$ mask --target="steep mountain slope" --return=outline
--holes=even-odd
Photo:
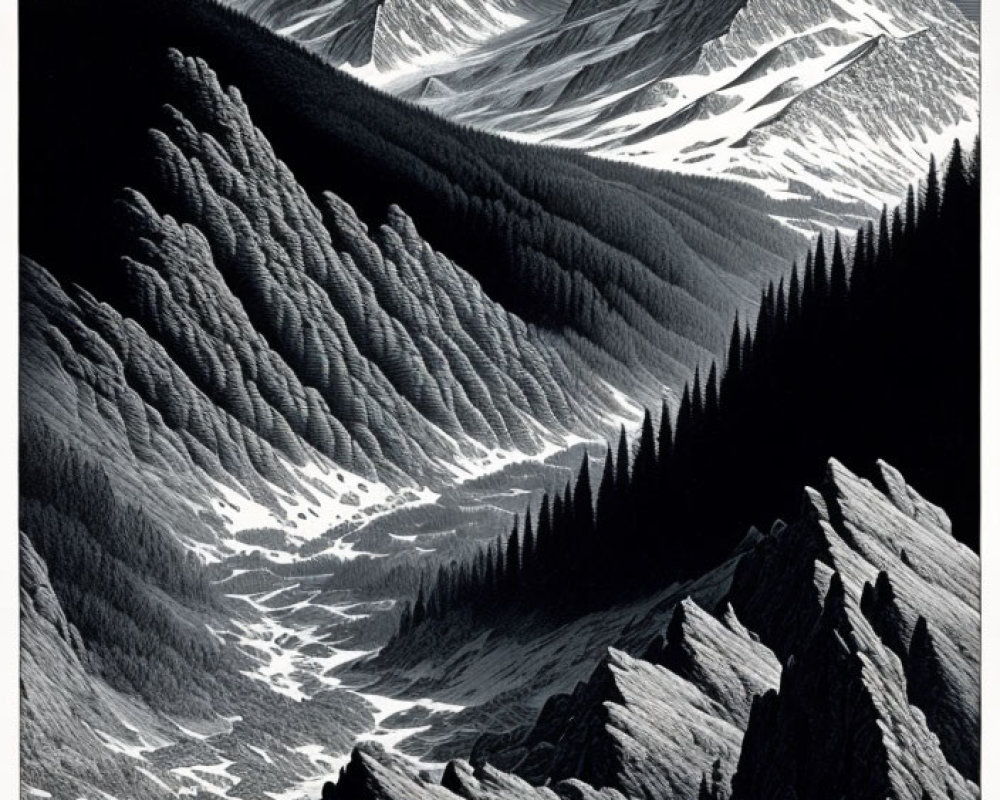
[[[492,38],[516,29],[564,5],[565,0],[532,0],[526,3],[507,0],[436,0],[430,3],[417,3],[410,0],[337,0],[319,7],[303,1],[242,0],[233,4],[273,30],[291,36],[333,61],[359,67],[370,64],[379,70],[388,71],[433,62],[463,53]]]
[[[124,261],[140,339],[149,332],[179,368],[172,383],[192,382],[202,396],[254,430],[285,458],[303,464],[305,443],[347,469],[373,477],[376,467],[386,480],[400,464],[414,474],[433,476],[439,460],[470,458],[495,448],[538,451],[548,430],[558,439],[592,393],[574,379],[560,356],[540,342],[536,333],[489,301],[476,283],[422,241],[410,221],[397,207],[373,241],[350,207],[334,195],[324,195],[326,221],[253,125],[236,91],[224,92],[206,64],[170,51],[188,115],[209,121],[200,131],[183,112],[169,108],[162,131],[154,130],[150,156],[161,168],[166,203],[187,225],[157,211],[141,193],[126,191],[120,206],[133,242]],[[164,390],[148,384],[141,389],[167,417],[179,415],[178,403]],[[189,420],[178,423],[211,451],[214,443]],[[100,315],[94,300],[84,297],[85,316]],[[108,338],[108,325],[93,324]]]
[[[802,649],[826,648],[832,632],[844,626],[855,632],[857,643],[849,651],[887,660],[891,689],[875,687],[871,690],[879,702],[899,702],[919,707],[950,763],[968,779],[978,780],[980,639],[979,620],[979,564],[973,553],[950,537],[950,522],[942,511],[919,497],[890,466],[879,464],[885,495],[873,495],[871,484],[860,480],[833,461],[822,493],[809,493],[806,512],[814,517],[814,524],[786,530],[744,558],[734,578],[733,602],[748,624],[785,660]],[[848,600],[823,599],[822,588],[833,570],[839,575]],[[804,693],[792,703],[810,704],[828,690],[806,684],[789,689],[790,694]],[[897,744],[890,752],[915,753],[923,733],[917,728],[914,741]],[[800,609],[798,618],[773,615],[776,606]],[[918,769],[911,764],[898,767],[902,774]],[[806,758],[823,758],[818,753],[806,753]],[[843,618],[845,602],[851,613]]]
[[[25,70],[34,91],[23,93],[23,242],[25,253],[61,281],[83,287],[70,301],[46,287],[46,315],[72,343],[65,326],[94,329],[128,367],[127,381],[197,453],[199,464],[218,461],[247,481],[247,463],[263,478],[289,490],[288,461],[302,468],[314,452],[362,478],[432,484],[456,466],[496,461],[497,452],[535,454],[581,435],[604,435],[628,409],[604,382],[632,396],[659,398],[719,345],[727,318],[750,300],[753,283],[776,270],[801,241],[762,221],[753,193],[719,183],[677,180],[602,165],[461,130],[374,93],[250,23],[211,4],[71,7],[54,28],[41,5],[24,14]],[[73,34],[75,13],[109,21],[108,34],[127,28],[141,33],[85,46]],[[209,64],[166,53],[169,40],[209,53],[242,85],[225,90]],[[66,237],[49,237],[45,219],[66,215]],[[742,220],[721,236],[714,221],[723,216]],[[392,203],[397,198],[418,211],[414,220]],[[94,125],[103,108],[114,125]],[[71,127],[79,133],[67,143],[58,132]],[[460,255],[464,270],[436,247]]]
[[[696,4],[665,0],[631,0],[606,4],[576,2],[498,36],[485,32],[480,45],[429,65],[413,60],[387,70],[376,48],[369,65],[359,72],[365,79],[458,121],[536,141],[544,141],[645,165],[696,174],[725,175],[749,181],[777,195],[802,195],[813,198],[817,207],[792,222],[845,223],[899,198],[931,154],[941,157],[956,134],[968,143],[978,127],[978,29],[946,0],[893,1],[817,0],[791,5],[764,0]],[[348,59],[318,47],[333,63],[346,64]],[[325,11],[314,7],[314,17],[325,18]]]
[[[978,670],[977,556],[951,537],[946,514],[920,497],[893,468],[881,463],[882,488],[862,480],[831,460],[822,491],[806,489],[802,518],[793,525],[776,524],[770,533],[749,535],[732,565],[702,579],[717,588],[701,598],[717,597],[714,614],[685,598],[685,587],[677,587],[657,604],[636,614],[588,678],[571,693],[551,695],[531,725],[500,734],[483,698],[480,715],[470,706],[461,714],[462,739],[473,724],[485,731],[471,758],[475,769],[453,761],[440,782],[414,778],[405,761],[363,746],[356,751],[333,798],[477,797],[476,781],[488,780],[501,797],[531,794],[509,771],[538,788],[539,796],[582,797],[600,787],[632,797],[873,797],[979,797],[974,775],[962,774],[978,746],[978,720],[961,728],[938,728],[916,698],[933,693],[955,719],[978,706],[978,687],[958,676]],[[423,675],[416,689],[448,695],[504,646],[508,632],[521,650],[532,649],[530,634],[500,628],[491,633],[490,655],[454,644],[460,669],[431,673],[451,643],[428,631],[428,642],[390,656],[386,666]],[[540,639],[531,674],[547,673]],[[666,635],[649,640],[649,623],[667,621]],[[954,733],[966,743],[961,753],[948,743]],[[560,634],[571,643],[578,632],[568,625]],[[544,645],[555,665],[560,647]],[[888,611],[889,579],[896,610]],[[474,774],[468,787],[453,777]],[[569,787],[566,777],[586,784]],[[936,690],[927,692],[932,674]],[[949,678],[943,664],[955,667]]]

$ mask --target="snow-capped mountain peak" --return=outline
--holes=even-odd
[[[884,203],[893,203],[922,171],[930,154],[943,156],[956,136],[968,144],[978,128],[978,28],[947,0],[809,0],[791,5],[768,0],[698,4],[676,0],[632,0],[615,3],[551,0],[516,5],[502,0],[440,0],[418,9],[409,0],[390,0],[377,8],[365,59],[345,55],[327,34],[312,37],[319,15],[303,27],[287,26],[282,29],[367,81],[463,123],[530,141],[566,147],[661,169],[736,179],[753,183],[778,198],[803,197],[819,201],[806,226],[853,223]]]

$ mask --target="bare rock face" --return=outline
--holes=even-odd
[[[786,665],[779,690],[762,696],[754,705],[733,784],[733,798],[769,798],[790,797],[837,798],[883,797],[920,798],[927,791],[931,796],[978,797],[976,785],[965,781],[947,761],[924,719],[908,703],[903,668],[893,653],[884,646],[848,597],[838,572],[832,574],[823,612],[807,644]]]
[[[697,798],[702,777],[717,773],[717,781],[726,784],[733,770],[753,697],[777,685],[781,668],[773,654],[739,623],[730,607],[725,609],[721,621],[709,614],[688,598],[674,607],[665,642],[653,642],[640,660],[612,648],[590,678],[571,694],[553,697],[546,703],[533,729],[521,740],[487,757],[529,779],[534,785],[573,777],[595,786],[612,786],[628,796],[668,796]]]
[[[976,605],[979,565],[976,555],[952,538],[946,515],[915,493],[889,465],[880,464],[884,493],[831,460],[822,493],[807,491],[805,518],[763,544],[743,560],[734,579],[731,600],[744,619],[786,661],[780,691],[755,705],[734,786],[743,797],[778,797],[790,789],[802,797],[863,796],[876,785],[808,786],[794,778],[815,773],[830,755],[821,740],[850,736],[853,743],[865,728],[870,742],[858,751],[840,753],[846,760],[831,774],[863,774],[899,797],[920,797],[921,786],[934,795],[976,796],[979,743],[979,617]],[[790,620],[779,609],[797,609]],[[768,593],[781,601],[769,606]]]
[[[675,608],[667,631],[666,642],[662,652],[653,660],[693,684],[722,707],[729,720],[738,727],[745,728],[753,699],[777,685],[781,671],[780,663],[771,651],[738,620],[730,604],[726,605],[719,620],[690,600],[685,600]]]

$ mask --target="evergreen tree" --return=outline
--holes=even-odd
[[[892,216],[890,236],[890,244],[893,251],[898,251],[903,247],[904,237],[904,232],[903,215],[898,209]]]
[[[865,239],[866,247],[865,258],[868,274],[872,275],[876,265],[878,248],[874,224],[870,220],[865,227]]]
[[[779,283],[775,308],[775,331],[776,335],[780,336],[784,334],[784,329],[787,322],[788,316],[784,277],[782,276]]]
[[[552,524],[550,499],[547,492],[542,498],[536,534],[536,550],[537,554],[536,561],[538,570],[543,573],[549,569],[553,561],[552,548]]]
[[[849,283],[849,293],[855,305],[858,298],[866,293],[866,285],[870,280],[868,269],[866,236],[864,228],[859,228],[855,241],[852,266]]]
[[[515,516],[514,524],[507,541],[504,575],[506,593],[511,597],[516,597],[520,587],[521,575],[521,556],[519,532],[519,519]]]
[[[927,179],[922,198],[920,213],[925,230],[929,232],[936,227],[941,201],[936,160],[932,154],[928,172]]]
[[[830,280],[830,296],[831,308],[839,311],[847,303],[848,287],[846,267],[841,245],[839,230],[835,233]]]
[[[812,305],[815,299],[815,289],[812,251],[807,252],[804,274],[802,297],[803,312],[812,319],[813,310]]]
[[[741,361],[742,370],[744,374],[749,374],[751,370],[754,342],[754,337],[748,325],[744,330],[743,343],[742,341],[743,351]]]
[[[940,214],[942,225],[948,230],[953,230],[960,227],[963,214],[974,213],[963,200],[971,194],[966,191],[969,187],[964,158],[959,141],[955,139],[945,170]]]
[[[829,283],[824,241],[824,236],[821,234],[818,238],[815,252],[813,270],[814,292],[815,290],[817,303],[822,307],[824,306],[829,289]]]
[[[585,546],[594,539],[595,530],[593,501],[592,496],[589,455],[585,452],[578,476],[574,493],[574,520],[576,531],[576,535],[579,539],[578,544]]]
[[[607,448],[601,481],[598,490],[596,520],[597,536],[603,540],[607,539],[613,527],[616,515],[615,509],[616,491],[615,468],[610,442]]]
[[[421,580],[416,600],[413,608],[412,619],[412,629],[418,628],[425,620],[427,616],[424,582]]]
[[[492,542],[486,549],[485,567],[483,573],[483,585],[482,590],[479,594],[481,603],[485,604],[485,601],[492,597],[496,590],[497,582],[497,577],[495,567],[495,557]]]
[[[915,193],[912,184],[908,187],[905,204],[905,219],[903,235],[904,248],[908,251],[913,246],[915,235],[917,220],[917,214]]]
[[[623,424],[620,429],[620,433],[618,445],[616,468],[616,485],[619,495],[624,495],[627,491],[630,484],[630,455],[627,437]]]
[[[671,416],[668,404],[664,398],[661,405],[660,427],[657,439],[657,452],[660,465],[668,463],[672,455],[674,443],[673,440],[673,430],[671,422]]]
[[[797,325],[799,319],[801,307],[801,293],[797,263],[793,265],[789,286],[788,307],[788,320],[790,325]]]
[[[563,516],[563,526],[559,529],[560,539],[560,546],[565,546],[564,533],[576,524],[574,498],[573,489],[570,482],[567,482],[564,491],[562,500]]]
[[[719,415],[719,399],[717,369],[715,361],[713,361],[709,373],[706,385],[705,396],[705,411],[706,425],[714,425]]]
[[[703,419],[704,405],[702,387],[702,383],[700,375],[700,367],[696,367],[693,382],[693,386],[691,394],[691,417],[694,431],[697,432]]]
[[[504,555],[505,549],[504,541],[502,536],[498,535],[495,541],[494,570],[494,576],[495,582],[490,592],[491,596],[501,595],[509,584],[507,572],[508,565]]]
[[[886,206],[883,206],[879,222],[878,245],[876,264],[876,274],[880,282],[884,283],[887,267],[892,257],[891,236],[890,238],[888,219],[888,210]]]
[[[531,510],[530,505],[525,513],[525,518],[521,558],[521,572],[525,579],[521,581],[525,588],[530,588],[537,570],[537,563],[536,542],[532,522]]]
[[[675,450],[678,454],[687,453],[690,446],[690,441],[693,436],[694,426],[692,415],[692,408],[689,385],[685,384],[676,419]]]
[[[722,402],[730,402],[734,380],[741,368],[742,345],[739,318],[738,313],[734,319],[733,328],[730,337],[725,370],[722,381]],[[797,289],[797,273],[793,271],[792,286]],[[797,303],[797,292],[796,294],[796,305]]]
[[[639,445],[633,467],[633,484],[637,486],[646,486],[651,482],[656,471],[656,456],[654,430],[650,412],[646,408],[641,429]]]

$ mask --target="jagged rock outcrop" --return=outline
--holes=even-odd
[[[436,800],[521,800],[525,798],[544,800],[625,800],[623,795],[611,789],[598,790],[574,780],[561,782],[549,787],[534,787],[518,777],[499,771],[487,765],[475,768],[462,761],[453,761],[448,764],[439,784],[425,774],[415,776],[411,765],[403,758],[387,752],[377,743],[363,743],[356,747],[347,766],[343,768],[335,786],[324,794],[323,800]]]
[[[780,667],[773,654],[739,623],[730,607],[725,609],[721,620],[710,615],[688,598],[674,607],[665,642],[653,641],[640,660],[612,648],[590,678],[571,694],[550,697],[529,734],[504,749],[487,754],[487,759],[528,779],[534,785],[573,777],[595,786],[616,788],[631,797],[650,796],[697,798],[702,777],[716,772],[724,785],[732,774],[753,697],[777,685]]]
[[[719,620],[687,598],[675,608],[668,627],[664,646],[660,654],[651,654],[650,660],[660,664],[699,688],[702,692],[720,705],[731,722],[741,728],[745,728],[753,698],[776,686],[780,677],[781,667],[773,653],[738,620],[730,604],[726,605]]]
[[[907,626],[896,602],[895,593],[888,575],[885,571],[880,571],[874,586],[866,581],[862,593],[860,607],[868,622],[886,645],[906,664],[908,648],[906,640]]]
[[[764,695],[754,704],[733,785],[733,798],[849,798],[880,797],[919,798],[927,796],[978,798],[978,789],[948,764],[923,718],[908,705],[902,666],[896,656],[881,642],[847,594],[838,572],[831,574],[823,611],[807,641],[785,666],[779,691]]]
[[[842,584],[852,632],[860,644],[850,650],[853,659],[874,663],[875,670],[858,674],[878,708],[889,758],[882,777],[893,785],[911,783],[920,772],[914,764],[896,764],[892,758],[945,760],[966,779],[978,781],[979,723],[979,616],[977,602],[979,563],[974,553],[951,537],[947,516],[907,486],[897,471],[882,462],[878,465],[884,492],[831,460],[822,492],[807,490],[802,520],[764,541],[742,560],[734,577],[730,599],[738,614],[787,663],[801,663],[806,642],[822,649],[832,633],[816,626],[824,614],[824,599],[833,573]],[[802,692],[801,707],[817,700],[807,692],[828,690],[793,683],[790,692]],[[763,792],[764,778],[743,784]],[[854,725],[845,719],[839,724],[845,731]],[[966,784],[951,776],[948,785]],[[932,796],[936,787],[925,783]]]

